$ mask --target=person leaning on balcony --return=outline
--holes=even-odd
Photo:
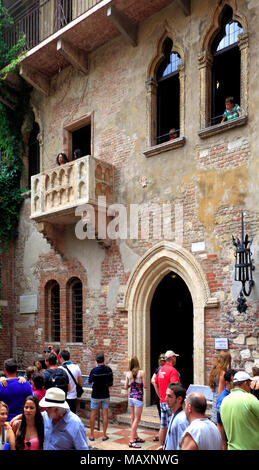
[[[56,160],[58,165],[61,165],[67,163],[69,161],[65,153],[61,152],[59,153],[58,154]]]

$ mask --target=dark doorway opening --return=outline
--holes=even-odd
[[[33,128],[30,134],[28,145],[29,146],[28,163],[28,187],[30,190],[31,186],[31,176],[35,175],[39,173],[40,173],[40,148],[38,139],[38,135],[40,130],[38,123],[34,121],[33,126]]]
[[[170,129],[175,128],[178,136],[179,136],[180,118],[180,88],[179,73],[175,73],[165,79],[161,79],[158,83],[157,96],[157,144],[165,142],[169,140],[169,133]]]
[[[83,127],[72,132],[72,155],[74,155],[74,151],[77,149],[81,149],[81,156],[91,155],[91,124],[90,124]]]
[[[175,367],[179,373],[181,382],[186,388],[193,383],[193,307],[191,295],[187,286],[183,279],[174,272],[171,272],[165,276],[157,287],[152,300],[150,313],[151,315],[151,377],[158,365],[158,358],[161,353],[165,353],[168,350],[172,350],[179,355]],[[155,394],[153,386],[151,389],[151,404],[155,403]]]

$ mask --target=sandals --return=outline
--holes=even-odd
[[[137,437],[136,439],[135,437],[135,442],[138,443],[145,443],[145,440],[144,440],[139,437]]]
[[[135,442],[130,441],[129,443],[129,447],[132,448],[141,448],[140,444],[138,444],[138,443],[134,441]]]

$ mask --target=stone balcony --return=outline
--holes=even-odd
[[[62,235],[64,232],[64,226],[76,223],[81,217],[75,213],[77,208],[86,204],[91,205],[94,209],[96,222],[98,218],[98,211],[114,203],[114,169],[113,165],[88,155],[60,166],[45,171],[31,177],[31,219],[35,220],[38,224],[38,229],[47,239],[52,246],[62,254]],[[105,203],[103,207],[97,204],[100,196]],[[108,241],[103,240],[104,243]]]

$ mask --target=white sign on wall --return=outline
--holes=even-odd
[[[215,349],[229,350],[228,349],[228,339],[226,338],[215,338]]]

